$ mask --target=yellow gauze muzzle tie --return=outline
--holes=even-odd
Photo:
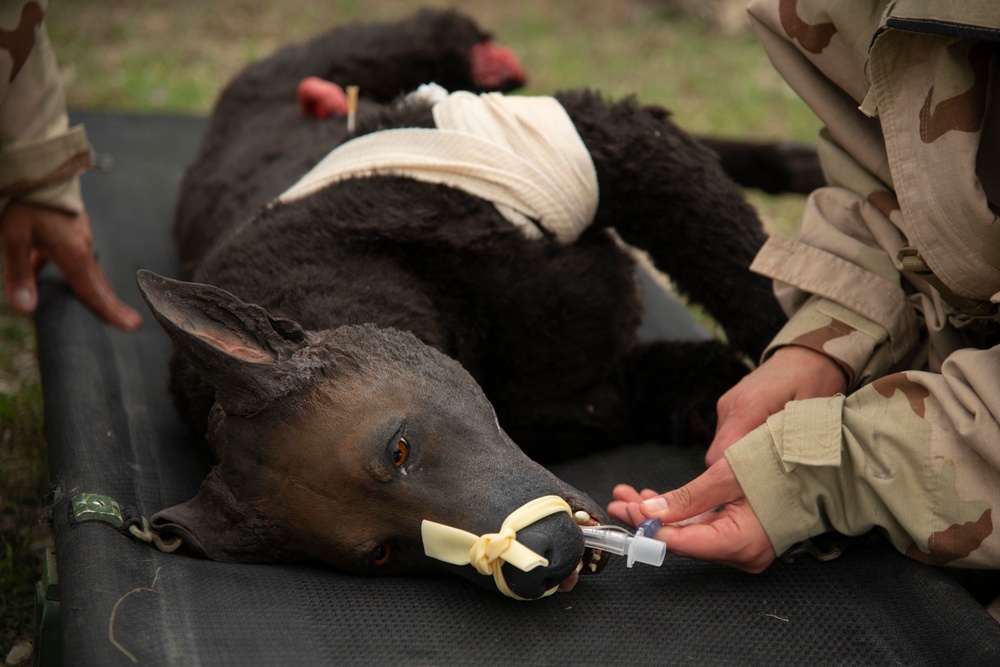
[[[571,507],[560,497],[552,495],[532,500],[514,511],[505,519],[498,533],[489,533],[481,536],[456,528],[423,519],[421,526],[422,539],[426,556],[460,566],[471,564],[483,575],[492,574],[497,588],[507,596],[520,600],[526,600],[509,589],[502,574],[502,565],[506,562],[526,572],[540,566],[547,566],[549,561],[515,540],[517,531],[555,513],[562,512],[572,515]],[[542,597],[553,594],[558,587],[552,587]]]

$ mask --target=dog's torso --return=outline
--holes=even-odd
[[[596,412],[621,411],[625,391],[616,375],[635,345],[634,333],[641,314],[633,274],[633,261],[608,232],[670,211],[655,211],[662,196],[690,198],[690,187],[706,192],[705,201],[689,202],[708,219],[730,215],[742,199],[705,149],[674,126],[629,100],[611,104],[595,93],[584,91],[557,95],[592,155],[601,188],[601,203],[593,224],[572,244],[527,239],[488,202],[456,189],[393,176],[372,176],[337,182],[294,203],[267,205],[338,144],[350,139],[343,121],[318,122],[299,113],[290,99],[246,122],[245,142],[220,143],[188,176],[187,218],[179,219],[182,258],[195,265],[192,278],[219,286],[313,330],[366,322],[407,331],[459,361],[486,390],[502,418],[524,405],[559,402],[572,395],[586,420]],[[396,128],[434,126],[428,104],[363,103],[357,122],[361,133]],[[574,426],[572,450],[559,452],[552,433],[510,421],[523,446],[540,459],[556,458],[603,446],[616,432],[603,427],[584,440]],[[713,241],[720,247],[732,242],[738,254],[722,263],[748,262],[761,234],[751,211],[739,210],[738,234],[729,234],[733,222],[711,223],[731,238]],[[688,275],[703,250],[682,232],[666,248]],[[204,191],[211,193],[211,206],[231,214],[211,220],[190,205]],[[664,145],[654,150],[656,162],[647,165],[633,146],[650,140]],[[662,189],[666,194],[640,201],[642,187]],[[223,191],[206,185],[221,179],[232,185]],[[185,236],[183,230],[197,221],[199,234]],[[712,236],[712,229],[697,229],[697,238]],[[676,221],[686,229],[703,221]],[[721,210],[712,210],[714,197],[723,202]],[[718,187],[706,188],[705,175]]]
[[[348,178],[292,202],[274,200],[335,147],[351,138],[342,119],[321,120],[300,114],[294,95],[296,78],[318,76],[361,86],[358,133],[434,125],[428,104],[398,104],[398,97],[431,80],[451,89],[481,90],[466,54],[487,38],[467,20],[451,12],[426,12],[406,22],[330,33],[308,44],[285,49],[239,75],[219,100],[201,151],[182,183],[175,233],[190,284],[147,275],[139,283],[154,312],[177,346],[172,381],[186,419],[206,438],[219,462],[197,497],[154,517],[156,528],[185,537],[197,553],[224,560],[269,560],[306,556],[365,573],[433,570],[420,546],[421,517],[485,534],[526,502],[552,493],[599,518],[602,509],[533,462],[577,456],[602,448],[695,430],[699,438],[710,432],[716,398],[748,370],[744,358],[758,355],[782,320],[768,283],[746,269],[764,237],[755,214],[709,150],[671,123],[664,112],[582,90],[556,95],[596,169],[600,200],[592,221],[574,242],[527,237],[486,200],[452,187],[388,174]],[[730,342],[635,341],[640,312],[632,256],[617,239],[638,247],[724,326]],[[532,598],[573,577],[585,551],[571,518],[550,516],[517,535],[539,553],[552,553],[549,566],[511,575],[518,593]]]

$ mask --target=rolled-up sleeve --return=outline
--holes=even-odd
[[[91,152],[83,126],[69,127],[61,75],[45,30],[44,18],[47,2],[0,2],[0,29],[6,30],[6,38],[0,48],[0,211],[14,199],[77,214],[83,209],[78,176],[92,166]]]
[[[893,258],[876,240],[903,245],[899,232],[879,207],[844,188],[831,186],[818,190],[810,196],[805,209],[799,238],[794,240],[778,235],[771,236],[751,265],[752,270],[773,279],[779,300],[790,319],[765,351],[765,358],[782,345],[797,345],[816,350],[834,359],[846,373],[852,390],[883,374],[910,355],[919,342],[920,324]]]
[[[877,526],[900,552],[924,562],[972,567],[1000,568],[1000,537],[994,529],[992,510],[1000,503],[1000,426],[995,415],[1000,415],[1000,347],[986,350],[963,350],[950,356],[939,373],[911,371],[886,375],[850,395],[793,402],[727,450],[726,457],[778,554],[798,542],[830,530],[857,536]]]

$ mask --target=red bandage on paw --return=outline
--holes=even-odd
[[[297,89],[297,97],[298,103],[304,114],[324,120],[332,115],[347,115],[347,99],[343,88],[335,83],[313,76],[302,80]]]

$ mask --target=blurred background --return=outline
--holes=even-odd
[[[744,0],[473,0],[461,2],[380,0],[51,0],[46,22],[66,83],[69,108],[136,114],[208,114],[221,86],[247,63],[265,56],[284,43],[303,40],[338,24],[400,18],[423,6],[450,6],[467,13],[519,56],[529,78],[524,93],[545,94],[573,87],[597,87],[612,96],[636,95],[640,100],[669,108],[678,124],[692,133],[732,138],[813,140],[820,123],[775,73],[748,26]],[[14,316],[0,304],[0,660],[31,638],[35,580],[39,578],[42,551],[52,543],[43,517],[48,483],[40,386],[34,358],[34,332],[30,319]],[[804,202],[799,195],[772,196],[747,192],[768,227],[793,234]]]

